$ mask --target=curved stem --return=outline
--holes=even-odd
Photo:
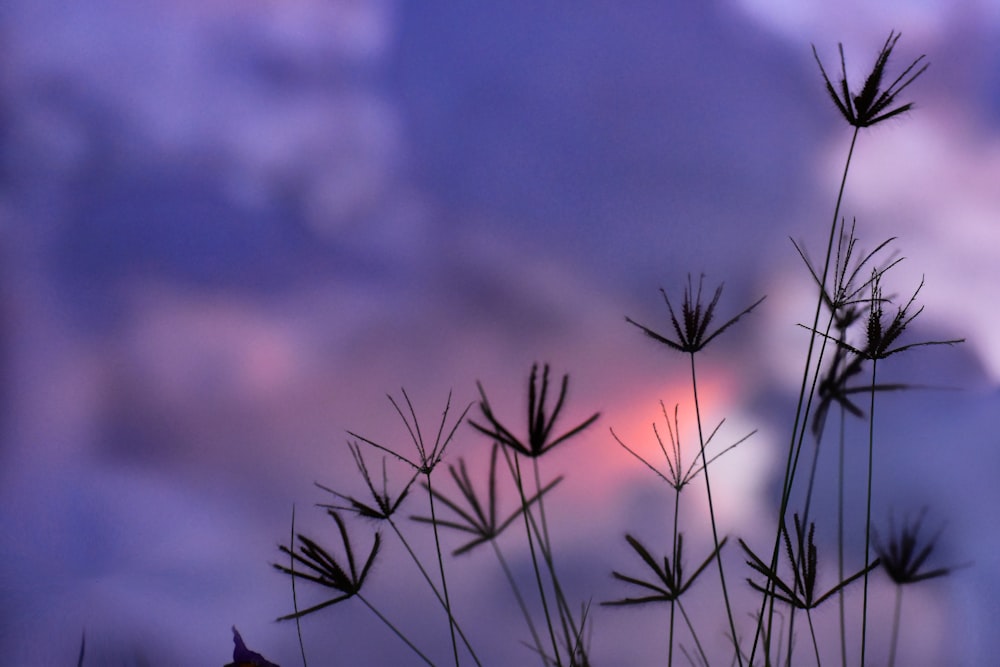
[[[693,351],[690,355],[692,386],[693,391],[700,450],[702,461],[702,470],[705,479],[706,491],[716,557],[727,617],[734,645],[738,665],[742,666],[743,662],[741,653],[739,649],[739,642],[734,623],[721,557],[721,552],[710,482],[709,468],[706,454],[696,379],[695,359]]]
[[[291,584],[293,600],[293,607],[295,614],[295,619],[298,641],[303,662],[303,667],[307,667],[307,663],[302,634],[301,629],[301,618],[298,614],[299,610],[297,603],[297,597],[295,569],[295,560],[290,550],[289,555],[289,568],[291,572]],[[290,537],[289,545],[294,545],[295,527],[295,507],[293,503],[292,509]]]

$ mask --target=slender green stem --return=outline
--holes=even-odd
[[[903,585],[896,585],[896,591],[892,632],[888,667],[894,667],[895,663],[898,637],[900,628]]]
[[[430,470],[425,473],[430,504],[430,509],[436,552],[441,580],[445,608],[448,617],[450,637],[453,651],[455,666],[459,667],[460,663],[455,630],[456,625],[449,597],[447,582],[439,536],[438,524],[436,519],[434,498]]]
[[[400,639],[419,657],[427,664],[434,667],[434,663],[425,655],[394,625],[384,616],[365,598],[359,592],[355,596],[370,610]]]
[[[808,421],[809,409],[814,391],[807,392],[810,376],[813,372],[812,363],[816,342],[819,320],[823,305],[823,295],[829,275],[829,271],[837,225],[848,173],[860,128],[855,127],[852,136],[839,188],[832,219],[813,324],[810,330],[810,336],[786,463],[782,488],[782,494],[774,543],[770,565],[772,569],[776,568],[781,542],[781,528],[788,508],[799,452]],[[762,598],[761,607],[749,662],[753,664],[762,630],[770,596],[766,592]],[[769,647],[773,633],[765,632],[765,661],[770,653]],[[772,596],[766,622],[769,626],[773,623],[774,605]],[[812,385],[814,387],[820,371],[817,364]],[[766,588],[771,590],[773,585],[769,583]]]
[[[870,551],[872,494],[874,434],[875,400],[875,390],[877,358],[872,358],[872,374],[870,398],[868,458],[865,539],[865,546],[863,563],[867,565]],[[864,575],[862,627],[861,646],[861,667],[865,666],[868,605],[869,572],[867,568]]]
[[[738,664],[742,667],[743,663],[729,599],[721,556],[721,551],[711,489],[709,470],[705,447],[696,377],[695,357],[694,352],[690,353],[691,375],[697,426],[699,438],[700,453],[702,460],[702,471],[705,479],[706,491],[718,571],[729,625],[733,640]]]

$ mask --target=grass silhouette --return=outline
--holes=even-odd
[[[677,405],[671,415],[661,400],[667,439],[654,423],[654,436],[667,464],[664,472],[611,430],[611,439],[672,487],[670,542],[665,554],[629,532],[623,537],[645,574],[624,567],[610,572],[614,580],[629,587],[625,597],[600,603],[611,608],[670,605],[664,664],[674,665],[682,653],[689,664],[796,665],[825,662],[813,612],[822,604],[837,598],[838,614],[829,631],[839,637],[839,662],[846,666],[882,662],[869,657],[869,578],[880,568],[895,583],[897,594],[888,661],[895,663],[903,587],[950,574],[954,568],[928,566],[938,535],[921,545],[919,531],[923,514],[898,532],[892,522],[884,540],[872,525],[873,493],[877,480],[876,393],[909,388],[880,378],[887,359],[925,347],[960,343],[960,339],[911,342],[906,336],[922,308],[916,302],[923,283],[899,304],[883,287],[900,261],[893,237],[861,252],[856,221],[848,225],[841,211],[852,162],[861,131],[912,111],[914,103],[897,100],[928,68],[922,55],[893,77],[889,72],[891,56],[900,36],[891,31],[858,92],[847,83],[845,55],[840,46],[840,78],[832,81],[814,46],[821,79],[838,113],[852,130],[822,260],[814,264],[803,242],[792,242],[817,297],[808,323],[799,324],[807,339],[800,384],[785,454],[773,533],[738,536],[747,570],[735,571],[721,557],[730,536],[721,534],[710,473],[714,461],[754,435],[710,449],[719,429],[707,430],[696,359],[714,339],[757,313],[762,297],[717,326],[715,313],[723,291],[721,285],[706,299],[703,275],[695,286],[689,274],[678,308],[663,288],[671,333],[663,334],[627,316],[626,322],[669,350],[689,355],[691,401],[699,443],[692,461],[683,461]],[[477,415],[469,416],[472,402],[449,424],[450,394],[432,442],[425,440],[409,395],[389,400],[417,454],[415,458],[351,431],[348,445],[370,498],[361,499],[320,484],[337,502],[321,504],[336,526],[344,556],[339,559],[311,537],[293,532],[293,540],[279,549],[290,561],[273,567],[292,578],[294,611],[280,620],[298,619],[356,597],[426,664],[435,663],[361,593],[376,560],[383,557],[381,533],[376,529],[367,556],[356,558],[345,515],[391,527],[445,612],[453,663],[491,664],[489,656],[477,656],[448,594],[448,563],[490,544],[531,638],[510,637],[526,645],[524,663],[563,667],[592,665],[588,639],[594,631],[589,593],[568,590],[559,568],[560,558],[546,506],[556,502],[563,475],[545,476],[540,459],[589,430],[601,413],[556,426],[568,406],[569,375],[563,375],[555,392],[547,363],[530,369],[526,390],[526,421],[501,419],[480,383]],[[866,421],[865,516],[849,516],[846,508],[845,421],[848,416]],[[680,510],[682,491],[692,495],[698,475],[704,476],[704,501],[713,544],[687,567]],[[463,458],[446,466],[457,496],[445,491],[434,474],[461,425],[490,448],[484,493]],[[720,600],[698,599],[699,607],[714,609],[726,639],[710,649],[686,607],[696,583],[708,579],[708,571],[719,581]],[[433,576],[397,518],[400,508],[416,500],[410,488],[423,488],[427,507],[410,514],[413,525],[433,531]],[[836,525],[837,579],[832,586],[819,586],[821,561],[816,528]],[[518,577],[496,539],[519,532],[531,561],[531,577]],[[816,479],[821,472],[837,479],[836,516],[815,516]],[[298,581],[334,591],[333,598],[300,610],[294,583]],[[836,469],[821,471],[819,452],[824,436],[835,427],[839,445]],[[740,610],[732,593],[735,581],[759,595],[759,605]],[[401,462],[410,473],[392,493],[385,459]],[[864,553],[847,554],[847,525],[864,530]],[[466,541],[447,557],[442,551],[440,531],[459,532]],[[365,454],[382,455],[380,478],[373,475]],[[861,601],[850,601],[844,591],[861,581]],[[802,649],[805,632],[795,616],[804,614],[812,651]],[[856,656],[850,654],[849,633],[861,636]],[[686,635],[676,631],[675,613],[683,619]]]

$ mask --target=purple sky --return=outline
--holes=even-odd
[[[720,463],[715,473],[722,529],[754,540],[771,526],[806,337],[795,324],[811,317],[812,286],[788,236],[820,255],[851,131],[827,99],[809,45],[833,68],[843,41],[855,82],[892,29],[903,31],[891,71],[925,52],[933,66],[904,94],[916,111],[862,133],[843,204],[867,248],[893,235],[906,261],[892,271],[890,289],[906,296],[926,277],[912,340],[966,337],[961,347],[920,349],[885,362],[885,379],[954,388],[880,396],[876,520],[930,506],[926,534],[945,524],[935,564],[975,563],[949,578],[907,591],[902,665],[986,665],[1000,650],[993,627],[1000,611],[997,285],[1000,280],[1000,13],[994,2],[743,2],[505,3],[193,0],[5,0],[0,10],[0,648],[6,662],[19,665],[72,664],[85,628],[91,664],[225,664],[235,623],[250,647],[286,667],[300,663],[293,625],[272,622],[291,607],[288,580],[270,569],[296,503],[300,528],[333,546],[335,527],[312,503],[327,501],[314,480],[358,493],[344,430],[393,443],[405,434],[384,395],[405,386],[429,429],[451,389],[461,410],[483,382],[502,414],[519,413],[530,364],[544,360],[573,377],[567,422],[602,411],[600,423],[542,463],[548,474],[568,477],[552,497],[557,554],[579,601],[622,596],[609,570],[635,570],[623,532],[665,541],[670,495],[615,443],[608,427],[629,441],[648,441],[659,403],[689,402],[685,365],[623,322],[625,314],[656,328],[668,326],[658,287],[678,295],[688,272],[727,285],[719,308],[731,313],[767,293],[767,302],[709,349],[701,363],[708,421],[727,420],[720,439],[761,431]],[[454,562],[458,607],[488,665],[522,664],[524,631],[497,568],[484,551]],[[352,600],[303,622],[310,664],[393,665],[413,658]],[[390,534],[384,559],[373,573],[371,597],[443,661],[448,654],[445,626]],[[662,664],[665,610],[595,609],[593,643],[597,664]],[[462,426],[449,460],[464,454],[481,473],[488,442]],[[753,608],[735,543],[726,549],[741,611]],[[881,620],[891,615],[891,588],[877,575],[873,608]],[[721,637],[717,608],[694,609],[708,636]],[[690,502],[691,541],[707,545],[701,508]],[[886,659],[885,627],[880,624],[872,660]],[[351,534],[367,547],[371,527],[355,522]],[[405,514],[426,512],[416,496]]]

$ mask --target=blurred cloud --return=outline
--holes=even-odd
[[[569,475],[551,511],[563,519],[567,579],[615,596],[609,571],[628,556],[623,530],[666,530],[648,504],[666,501],[659,481],[613,442],[607,428],[655,453],[650,424],[664,403],[681,402],[685,443],[695,440],[684,364],[622,322],[625,313],[662,331],[670,327],[657,286],[676,294],[689,271],[727,284],[720,308],[731,312],[766,292],[770,297],[739,331],[719,338],[700,370],[706,420],[726,418],[723,441],[762,430],[717,464],[724,526],[767,526],[796,369],[786,363],[805,343],[796,323],[809,308],[808,280],[785,236],[821,236],[847,139],[816,77],[808,42],[827,58],[841,39],[852,53],[873,54],[891,27],[903,30],[906,53],[930,52],[934,68],[912,88],[918,110],[864,137],[847,192],[867,244],[898,234],[905,255],[897,287],[903,294],[927,274],[919,336],[968,336],[970,343],[897,370],[904,380],[974,388],[964,392],[929,392],[885,401],[887,463],[883,503],[935,501],[949,520],[953,560],[976,559],[947,603],[914,595],[912,660],[953,654],[947,638],[962,637],[961,662],[977,664],[996,647],[975,620],[995,617],[992,539],[977,539],[976,528],[996,521],[990,481],[1000,354],[988,305],[996,284],[997,142],[995,7],[985,4],[872,7],[751,2],[679,8],[653,1],[612,8],[586,2],[571,14],[525,1],[492,5],[327,1],[96,1],[85,5],[8,0],[0,11],[0,227],[3,397],[0,491],[6,560],[0,573],[0,652],[21,665],[72,661],[84,627],[96,661],[116,662],[138,655],[169,665],[227,661],[234,621],[252,647],[283,664],[298,655],[292,627],[270,623],[290,606],[287,583],[268,569],[295,502],[304,531],[327,531],[311,482],[340,485],[353,466],[343,444],[345,428],[396,443],[405,435],[384,395],[406,386],[422,419],[435,421],[451,388],[459,410],[475,398],[479,379],[503,414],[522,414],[527,371],[536,360],[573,375],[568,421],[601,409],[603,419],[582,439],[553,454],[546,473]],[[352,637],[383,637],[362,611],[339,609],[306,624],[307,643],[315,653],[396,665],[407,656],[389,640],[356,647]],[[479,559],[455,564],[463,608],[486,624],[508,613],[481,600],[507,598]],[[618,633],[638,638],[658,620],[598,611],[597,652],[608,665],[623,655]],[[382,565],[376,591],[384,600],[413,589],[410,571]],[[526,655],[506,632],[480,638],[507,665]],[[452,454],[480,461],[485,448],[464,428]],[[402,611],[403,621],[419,631],[440,632],[439,619]],[[663,654],[634,640],[635,665]],[[691,540],[707,545],[707,527],[691,525]],[[513,549],[515,567],[528,568],[526,553]],[[711,627],[714,610],[698,611]]]
[[[861,215],[883,236],[899,236],[901,249],[910,259],[901,266],[899,279],[913,286],[899,285],[899,291],[913,291],[924,274],[928,283],[921,293],[924,301],[933,304],[926,315],[940,330],[967,337],[978,355],[985,361],[992,383],[1000,381],[1000,338],[995,333],[999,320],[987,305],[994,300],[996,285],[1000,284],[1000,271],[995,260],[1000,241],[1000,194],[995,186],[1000,169],[1000,138],[993,127],[981,125],[956,109],[949,114],[925,113],[904,128],[910,137],[903,137],[902,129],[878,134],[860,156],[854,195]]]
[[[1000,22],[1000,10],[990,0],[965,0],[957,3],[944,0],[927,0],[917,3],[895,0],[874,4],[856,1],[844,2],[833,5],[816,0],[797,2],[786,0],[740,0],[735,4],[761,25],[791,41],[815,40],[817,36],[826,35],[840,41],[863,40],[872,42],[872,57],[890,29],[905,33],[909,39],[915,39],[920,42],[946,32],[957,22],[975,21]],[[860,42],[852,42],[849,46],[858,46]]]

